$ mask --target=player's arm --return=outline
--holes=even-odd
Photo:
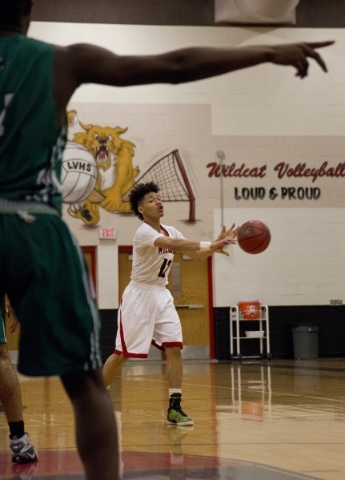
[[[54,94],[57,102],[59,113],[59,122],[64,123],[64,110],[75,90],[83,83],[93,83],[114,86],[125,86],[164,83],[176,84],[203,79],[268,62],[279,65],[289,65],[295,67],[297,71],[296,75],[303,78],[307,75],[309,66],[308,58],[313,58],[323,70],[327,71],[326,63],[315,49],[332,45],[333,41],[260,46],[250,46],[234,48],[187,48],[157,55],[139,56],[117,55],[106,49],[88,44],[76,44],[65,47],[56,46],[54,64]]]
[[[187,254],[187,255],[196,260],[202,260],[215,253],[222,253],[228,256],[229,254],[223,248],[231,243],[236,243],[232,233],[213,242],[206,242],[188,241],[190,240],[180,238],[176,239],[162,235],[155,240],[154,246],[171,250],[175,252]]]
[[[298,75],[302,78],[308,74],[308,58],[313,58],[323,70],[327,71],[326,63],[315,49],[331,45],[332,41],[322,42],[240,47],[234,48],[205,48],[199,47],[182,49],[158,55],[138,56],[117,55],[103,48],[87,44],[77,44],[66,47],[65,53],[69,64],[73,67],[73,72],[78,83],[95,83],[119,86],[141,85],[155,83],[169,83],[176,84],[203,79],[268,62],[279,65],[289,65],[295,67]]]

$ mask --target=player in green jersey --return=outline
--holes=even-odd
[[[144,56],[119,56],[105,49],[86,44],[78,44],[62,47],[26,38],[32,5],[32,0],[0,0],[0,293],[0,298],[7,292],[21,325],[18,370],[27,375],[59,375],[70,398],[75,412],[77,447],[85,469],[87,480],[118,480],[118,448],[116,426],[112,404],[103,382],[99,346],[99,322],[93,294],[79,248],[61,217],[61,195],[59,189],[61,159],[66,137],[66,107],[75,90],[84,83],[95,83],[120,87],[158,83],[175,84],[203,79],[267,62],[295,67],[297,76],[304,78],[308,73],[308,58],[314,59],[323,70],[327,71],[325,63],[315,49],[330,45],[334,42],[320,42],[221,49],[213,48],[186,48],[160,55]]]

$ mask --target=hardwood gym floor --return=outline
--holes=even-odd
[[[185,369],[182,407],[195,421],[194,427],[168,427],[166,423],[167,393],[164,362],[129,362],[124,366],[122,374],[111,387],[110,391],[119,426],[121,442],[121,462],[124,479],[181,480],[197,479],[238,480],[297,480],[306,479],[345,480],[345,359],[319,359],[315,360],[276,360],[266,361],[244,360],[240,362],[218,363],[185,361]],[[27,480],[35,479],[68,480],[80,480],[84,478],[81,465],[75,447],[72,410],[58,378],[30,379],[20,376],[26,426],[32,442],[39,450],[39,463],[13,467],[7,444],[8,431],[4,414],[0,415],[0,480]]]

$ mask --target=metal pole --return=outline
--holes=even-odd
[[[224,223],[224,207],[223,188],[223,163],[224,153],[222,150],[218,150],[217,153],[217,157],[219,158],[220,164],[220,200],[221,220],[221,228],[223,227]]]

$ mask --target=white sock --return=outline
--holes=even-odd
[[[182,394],[182,389],[180,388],[181,389],[175,388],[169,388],[169,398],[172,394],[177,393]]]

